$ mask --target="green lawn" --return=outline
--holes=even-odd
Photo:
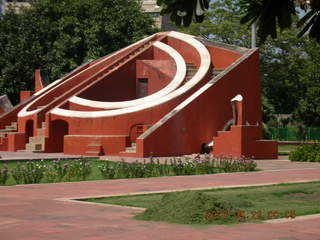
[[[313,183],[281,184],[268,186],[240,188],[222,189],[218,189],[199,191],[204,193],[230,203],[235,207],[238,217],[236,220],[247,221],[253,221],[289,217],[293,218],[297,216],[320,213],[320,182],[311,182]],[[159,204],[164,194],[150,194],[146,195],[127,196],[92,199],[85,200],[92,202],[112,204],[137,207],[146,208],[150,208]],[[145,219],[142,215],[138,215],[137,219],[152,220],[154,219]],[[233,210],[228,214],[231,215],[235,210]],[[157,216],[157,221],[159,221],[159,216]],[[217,223],[222,223],[218,221]]]
[[[295,150],[297,149],[299,145],[279,145],[278,148],[278,154],[281,155],[289,155],[290,152]]]

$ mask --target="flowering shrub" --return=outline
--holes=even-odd
[[[23,171],[20,163],[16,163],[18,164],[13,168],[11,170],[11,172],[10,170],[12,176],[17,184],[22,184],[23,182]]]
[[[92,168],[89,162],[85,159],[80,159],[82,160],[77,160],[65,162],[58,160],[51,162],[45,162],[42,160],[39,162],[33,162],[19,163],[14,167],[9,170],[16,184],[23,184],[39,183],[43,178],[48,182],[62,181],[64,178],[66,181],[79,180],[85,180],[91,174]]]
[[[79,159],[77,163],[76,161],[77,167],[77,177],[80,177],[82,181],[83,180],[87,180],[85,179],[91,174],[92,170],[92,168],[89,162],[85,159],[81,159],[80,161]]]
[[[6,164],[0,167],[0,184],[4,185],[6,182],[9,176],[8,172],[9,170],[7,165]]]
[[[243,158],[239,159],[235,159],[224,157],[218,159],[208,156],[202,157],[198,156],[194,158],[183,157],[185,158],[175,158],[170,160],[170,165],[167,161],[163,164],[160,164],[159,160],[154,161],[152,157],[149,162],[144,161],[143,163],[136,162],[132,163],[128,163],[124,161],[113,163],[107,161],[98,167],[103,177],[107,179],[122,178],[137,178],[146,177],[169,176],[175,175],[179,176],[184,175],[211,174],[216,173],[245,171],[255,171],[257,164],[252,160]]]
[[[44,167],[42,163],[34,162],[28,162],[24,165],[23,166],[23,180],[25,184],[38,183],[40,182],[43,177],[44,169]]]
[[[99,171],[100,170],[102,177],[106,178],[107,179],[113,179],[115,176],[116,175],[115,168],[112,166],[111,165],[109,161],[106,161],[104,165],[102,165],[98,166]]]
[[[102,177],[106,179],[131,178],[143,178],[165,176],[177,176],[186,175],[209,174],[229,172],[248,171],[254,171],[256,168],[256,163],[249,159],[235,159],[224,157],[218,158],[213,158],[208,155],[203,157],[197,156],[192,158],[190,157],[174,158],[161,164],[159,159],[150,158],[150,161],[128,163],[124,161],[118,162],[103,161],[104,163],[94,167],[100,171]],[[10,175],[11,175],[16,184],[27,184],[45,182],[57,182],[66,181],[85,180],[89,177],[93,170],[91,162],[85,159],[68,161],[60,161],[59,159],[54,161],[37,161],[22,163],[18,163],[13,167],[10,168],[4,164],[0,169],[0,184],[5,185]]]
[[[39,183],[41,180],[43,176],[44,167],[43,167],[42,163],[32,162],[27,162],[26,164],[22,164],[18,163],[12,170],[11,168],[11,173],[16,183],[19,184],[23,183],[26,184]]]

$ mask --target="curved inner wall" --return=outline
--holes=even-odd
[[[124,65],[119,70],[112,73],[101,80],[86,90],[79,94],[79,97],[91,100],[100,101],[108,101],[112,102],[117,101],[125,101],[132,100],[136,98],[136,85],[135,81],[136,77],[135,66],[135,62],[131,61]]]
[[[151,48],[123,66],[118,69],[118,70],[107,76],[97,83],[79,94],[78,97],[89,100],[105,102],[115,102],[128,101],[140,98],[139,91],[141,81],[147,82],[146,83],[147,90],[145,96],[150,95],[159,91],[168,85],[172,80],[176,72],[176,65],[174,60],[165,52],[157,48]]]

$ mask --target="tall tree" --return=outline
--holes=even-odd
[[[193,19],[197,22],[202,22],[204,18],[204,11],[208,9],[210,0],[157,0],[157,5],[161,6],[162,7],[161,14],[166,15],[170,15],[170,19],[178,26],[182,25],[186,27],[190,25]]]
[[[309,43],[305,48],[304,59],[301,63],[300,70],[300,74],[297,76],[299,80],[301,88],[300,87],[301,96],[298,102],[298,105],[294,112],[295,119],[301,122],[307,126],[320,126],[320,80],[320,48],[318,44],[314,43]]]
[[[241,0],[240,3],[242,17],[241,23],[248,23],[252,24],[256,21],[258,28],[258,32],[261,42],[265,42],[268,36],[275,38],[277,37],[277,28],[283,30],[291,27],[293,22],[293,17],[297,15],[296,6],[299,6],[306,13],[299,22],[299,26],[303,27],[298,36],[302,36],[308,32],[309,36],[314,39],[320,44],[320,0]],[[162,14],[170,14],[172,20],[174,20],[179,27],[183,21],[185,27],[191,25],[193,14],[197,22],[202,22],[204,18],[197,18],[197,12],[203,13],[207,9],[207,5],[203,4],[210,2],[206,0],[158,0],[158,5],[161,5],[164,9]]]
[[[140,8],[140,2],[136,0],[44,0],[35,1],[30,9],[25,9],[20,15],[10,11],[0,21],[0,93],[7,93],[13,101],[17,103],[19,90],[33,89],[33,73],[35,68],[48,69],[51,80],[55,80],[84,62],[100,57],[132,43],[156,31],[153,27],[153,22],[150,16],[143,13]]]
[[[279,38],[273,40],[269,38],[260,49],[261,59],[261,68],[263,83],[264,107],[265,113],[271,114],[270,109],[274,108],[275,113],[294,113],[300,105],[305,104],[303,99],[306,97],[307,92],[311,86],[311,82],[318,82],[314,80],[310,81],[309,75],[317,76],[311,68],[320,68],[319,61],[314,61],[311,66],[309,62],[316,58],[316,53],[320,52],[320,46],[305,38],[296,38],[297,31],[294,27],[293,31],[285,30]],[[245,47],[250,47],[250,30],[247,26],[239,24],[241,7],[238,0],[216,0],[210,7],[207,13],[207,17],[203,23],[193,23],[187,28],[182,29],[191,34],[202,35],[214,40]],[[294,18],[293,22],[298,22]],[[317,114],[314,110],[312,114]],[[269,116],[265,116],[266,121]],[[303,120],[307,125],[307,122]]]

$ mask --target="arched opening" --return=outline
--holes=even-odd
[[[50,130],[51,148],[53,152],[63,152],[64,141],[64,137],[66,134],[67,136],[69,131],[68,122],[67,122],[63,120],[54,120],[50,125]]]
[[[27,120],[25,130],[26,128],[25,132],[26,136],[26,143],[29,143],[29,138],[35,135],[33,133],[34,131],[34,126],[33,128],[34,122],[33,120]]]

